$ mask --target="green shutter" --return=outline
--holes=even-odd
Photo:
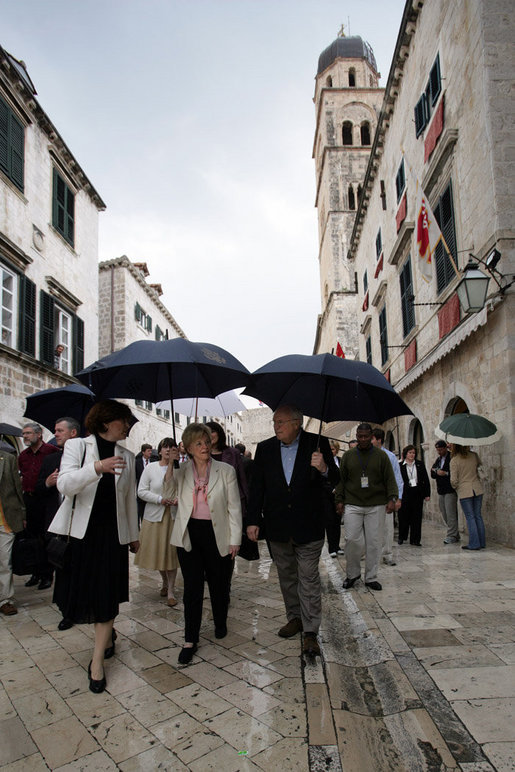
[[[40,294],[40,360],[49,366],[54,367],[54,314],[55,304],[53,298],[41,289]]]
[[[0,167],[17,187],[23,191],[24,166],[24,127],[16,117],[8,105],[0,98]]]
[[[82,319],[74,315],[72,320],[73,324],[73,374],[83,369],[84,365],[84,323]]]
[[[9,122],[10,110],[4,101],[0,98],[0,168],[9,176]]]
[[[52,211],[52,226],[69,242],[72,247],[74,246],[74,194],[54,167],[53,172],[53,188]]]
[[[21,352],[35,357],[35,337],[36,315],[36,285],[29,279],[23,275],[19,278],[19,291],[20,295],[19,308],[18,347]]]

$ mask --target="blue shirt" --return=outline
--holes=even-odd
[[[400,465],[398,460],[394,453],[384,447],[380,447],[388,456],[391,462],[395,477],[398,488],[399,494],[398,492],[399,499],[402,499],[404,483],[400,468]]]
[[[299,444],[300,432],[299,433],[294,441],[288,445],[281,443],[280,447],[283,470],[286,480],[289,486],[292,476]]]

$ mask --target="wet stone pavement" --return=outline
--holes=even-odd
[[[182,604],[171,610],[159,596],[159,574],[131,568],[131,602],[123,605],[115,626],[118,632],[115,657],[106,662],[107,691],[97,696],[89,691],[86,671],[92,648],[92,628],[84,625],[58,632],[59,613],[51,603],[51,592],[24,588],[22,577],[15,578],[19,615],[0,619],[0,769],[23,772],[88,770],[215,770],[295,770],[358,772],[405,772],[456,770],[483,772],[515,770],[515,581],[512,550],[491,544],[482,552],[461,551],[460,544],[443,545],[444,527],[424,522],[422,548],[394,545],[395,567],[380,567],[383,592],[371,592],[359,581],[351,591],[342,590],[346,558],[331,559],[324,550],[321,565],[324,593],[324,612],[321,636],[322,657],[304,662],[299,635],[287,641],[276,636],[285,619],[275,568],[262,546],[263,558],[255,564],[236,563],[227,638],[216,641],[207,600],[199,650],[189,667],[176,666],[182,639]],[[178,596],[183,594],[179,577]]]

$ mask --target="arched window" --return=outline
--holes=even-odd
[[[348,74],[348,81],[349,87],[355,87],[356,85],[356,73],[354,68],[350,68]]]
[[[330,76],[328,76],[326,80],[326,86],[328,87],[332,87],[333,85],[332,77]]]
[[[415,447],[416,449],[417,458],[424,462],[424,448],[423,450],[424,435],[422,425],[418,419],[416,419],[411,423],[409,434],[411,438],[410,441]]]
[[[362,189],[361,185],[358,185],[357,194],[357,198],[358,204],[359,204],[361,197],[362,191]]]
[[[344,121],[342,129],[342,139],[343,145],[352,145],[353,143],[352,131],[353,127],[351,121]]]
[[[395,440],[393,432],[390,430],[388,430],[385,437],[384,446],[385,447],[392,452],[395,452]]]
[[[328,301],[329,297],[329,293],[327,281],[324,286],[324,305],[327,306]]]
[[[348,192],[348,208],[351,210],[355,210],[355,197],[354,190],[352,185],[349,185]]]
[[[369,81],[370,87],[374,87],[374,79],[372,75],[369,76]]]
[[[370,125],[368,121],[366,121],[361,124],[361,130],[360,128],[361,136],[361,145],[366,146],[370,145],[371,141],[370,136]]]
[[[466,403],[462,398],[458,396],[453,398],[448,404],[445,411],[445,417],[448,417],[452,415],[463,413],[470,413],[469,409]]]

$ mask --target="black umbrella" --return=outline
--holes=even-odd
[[[77,374],[77,378],[93,390],[98,399],[111,398],[123,398],[147,400],[153,403],[187,397],[214,397],[223,392],[246,385],[250,378],[250,373],[238,359],[224,349],[208,343],[192,342],[179,337],[168,341],[137,341],[99,360]]]
[[[0,423],[0,435],[3,434],[11,436],[22,437],[22,431],[19,427],[6,423]]]
[[[88,388],[81,384],[71,384],[67,386],[48,389],[37,392],[26,398],[26,407],[24,416],[38,422],[53,432],[56,421],[62,417],[71,417],[75,419],[83,426],[85,418],[95,401],[95,394]]]
[[[326,422],[341,420],[369,421],[380,424],[389,418],[401,415],[412,414],[412,412],[381,373],[371,365],[358,361],[339,358],[331,354],[313,355],[287,355],[271,361],[253,373],[251,383],[243,393],[261,400],[273,409],[286,404],[296,406],[306,415]]]

